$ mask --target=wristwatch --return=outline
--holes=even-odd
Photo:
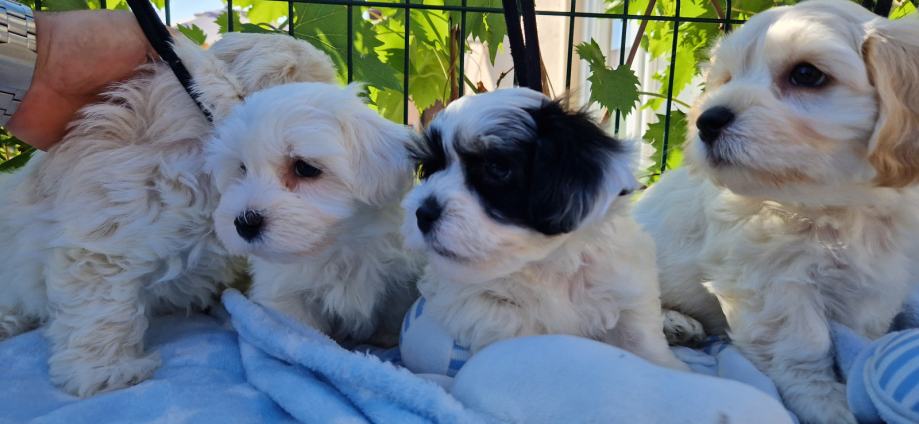
[[[36,31],[33,13],[29,8],[17,2],[6,0],[0,0],[0,126],[4,126],[17,109],[26,92],[30,86],[37,57]]]

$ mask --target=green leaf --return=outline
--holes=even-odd
[[[84,0],[54,0],[52,1],[43,1],[42,4],[44,10],[55,11],[84,10],[90,8],[90,5]]]
[[[642,138],[654,147],[657,153],[653,169],[649,170],[653,176],[660,172],[662,168],[661,163],[665,149],[667,153],[667,162],[666,169],[673,169],[679,167],[682,162],[683,156],[682,150],[687,131],[687,121],[685,112],[674,110],[671,113],[670,128],[666,149],[664,147],[666,115],[662,114],[657,114],[657,122],[649,125],[647,130]],[[652,177],[651,181],[656,181],[657,178]]]
[[[216,22],[218,24],[220,33],[224,33],[229,32],[228,23],[228,15],[226,10],[225,10],[217,17]],[[233,20],[234,30],[238,30],[242,25],[239,18],[239,13],[233,13]]]
[[[629,15],[643,15],[650,0],[629,0]],[[607,13],[614,14],[621,14],[625,12],[625,0],[607,0]]]
[[[446,86],[447,80],[442,69],[435,61],[429,61],[413,60],[411,64],[412,71],[409,83],[409,92],[412,99],[419,110],[422,111],[433,105],[436,101],[444,98],[444,93]]]
[[[295,4],[294,31],[295,37],[308,41],[331,57],[339,72],[339,78],[343,83],[346,79],[347,59],[347,32],[346,28],[347,16],[347,11],[346,7],[338,5],[310,4]]]
[[[638,78],[628,66],[621,66],[616,69],[612,70],[606,66],[606,59],[595,40],[591,40],[590,43],[581,43],[576,48],[580,57],[588,62],[591,74],[588,78],[591,84],[590,89],[590,98],[592,102],[596,102],[609,110],[620,110],[624,116],[632,111],[639,99],[638,89],[640,84]]]
[[[30,147],[26,149],[21,151],[20,150],[20,154],[14,157],[0,163],[0,172],[11,172],[21,167],[26,164],[31,156],[36,149]]]
[[[485,38],[480,37],[481,41],[485,42],[489,50],[489,57],[492,64],[494,64],[497,54],[502,45],[507,32],[507,27],[503,15],[498,13],[489,13],[484,14],[485,30]]]
[[[890,19],[899,19],[909,15],[915,13],[917,9],[913,4],[908,1],[903,1],[903,3],[901,4],[892,11],[890,15]]]
[[[189,39],[199,45],[203,45],[206,40],[206,34],[201,28],[194,24],[187,25],[183,24],[178,24],[177,29]]]
[[[247,18],[254,23],[261,22],[273,24],[277,24],[279,21],[288,16],[288,6],[286,2],[272,1],[257,1],[252,3],[252,8],[247,10]],[[234,6],[236,6],[238,2],[234,2]]]
[[[403,122],[404,109],[403,104],[404,98],[400,90],[394,90],[386,89],[382,90],[371,87],[369,91],[372,103],[372,107],[376,109],[381,115],[390,120],[399,123]]]
[[[576,50],[580,58],[588,62],[588,63],[591,68],[598,67],[606,67],[606,59],[599,46],[595,40],[591,39],[590,43],[584,42],[581,43],[576,46]]]

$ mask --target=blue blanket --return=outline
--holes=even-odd
[[[160,352],[162,366],[151,379],[130,388],[103,394],[86,399],[80,399],[57,390],[49,381],[47,364],[48,344],[39,330],[0,342],[0,423],[20,423],[30,421],[41,423],[66,423],[70,424],[110,422],[136,423],[153,422],[219,422],[223,423],[294,422],[292,418],[265,394],[259,391],[247,382],[235,333],[217,319],[203,315],[162,317],[153,322],[147,334],[147,348]]]
[[[160,352],[163,364],[151,379],[132,387],[83,400],[64,394],[50,384],[47,373],[48,344],[39,330],[0,342],[0,423],[41,422],[91,423],[110,422],[219,422],[223,423],[264,422],[353,423],[376,422],[423,423],[486,423],[507,421],[552,422],[572,415],[604,421],[642,418],[642,422],[665,422],[676,417],[711,423],[726,415],[732,422],[767,423],[791,422],[766,380],[765,389],[705,375],[724,376],[725,364],[741,359],[719,346],[708,352],[679,352],[700,374],[679,373],[653,366],[626,352],[593,341],[563,336],[542,336],[500,342],[474,356],[451,382],[422,378],[386,360],[391,351],[382,355],[347,351],[325,336],[251,303],[235,290],[224,295],[225,314],[162,317],[153,321],[146,338],[147,349]],[[744,373],[758,376],[743,364],[726,375],[744,381]]]

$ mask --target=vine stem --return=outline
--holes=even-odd
[[[723,11],[720,5],[717,0],[710,0],[710,2],[714,8],[716,13],[719,18],[719,19],[724,20],[725,16]]]
[[[639,90],[638,94],[665,99],[667,98],[667,96],[659,93],[640,91]],[[687,108],[691,108],[691,105],[676,98],[671,98],[672,102],[676,103],[683,106]]]
[[[646,28],[648,21],[647,19],[643,19],[640,24],[636,36],[630,49],[629,55],[625,65],[631,67],[632,64],[637,53],[637,51]],[[645,18],[646,17],[650,16],[656,4],[656,0],[650,0],[644,14]]]

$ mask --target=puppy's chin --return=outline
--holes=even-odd
[[[815,176],[812,171],[798,168],[790,168],[775,170],[764,169],[763,164],[743,155],[735,154],[729,149],[712,149],[697,138],[691,140],[686,152],[687,163],[694,169],[700,171],[715,184],[741,196],[818,206],[842,206],[862,203],[871,197],[864,196],[872,189],[867,182],[871,179],[870,170],[864,169],[857,163],[852,163],[845,175],[837,176],[829,175],[821,177]]]
[[[521,260],[503,261],[499,257],[486,261],[474,261],[465,259],[445,250],[429,247],[425,254],[430,269],[433,275],[444,278],[456,283],[467,284],[483,284],[508,275],[519,269],[526,262]]]
[[[427,260],[429,269],[436,278],[443,278],[455,283],[464,284],[483,284],[510,275],[524,267],[529,263],[541,260],[550,254],[561,242],[556,240],[546,243],[532,242],[528,248],[513,249],[513,248],[484,251],[475,257],[469,257],[450,249],[447,244],[439,240],[436,235],[423,236],[417,231],[404,231],[406,248],[424,254]]]
[[[305,234],[292,232],[285,234],[281,234],[277,231],[267,231],[251,241],[244,240],[238,234],[231,218],[221,221],[217,215],[215,228],[218,238],[230,254],[242,256],[253,256],[269,262],[283,264],[296,263],[320,255],[330,246],[336,242],[336,237],[332,233],[316,234]]]

